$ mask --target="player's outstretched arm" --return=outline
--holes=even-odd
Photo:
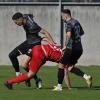
[[[44,34],[46,38],[47,37],[49,39],[50,43],[55,44],[55,43],[51,35],[50,34],[50,33],[43,29],[41,29],[40,33]]]
[[[66,47],[65,45],[62,49],[63,52],[66,48]]]
[[[47,41],[49,44],[53,44],[52,43],[48,37],[43,37],[42,39],[43,41]]]

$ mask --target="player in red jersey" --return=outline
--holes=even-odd
[[[57,62],[58,63],[63,55],[63,53],[61,49],[56,45],[49,44],[46,44],[42,45],[38,45],[33,47],[32,50],[32,58],[30,62],[29,68],[29,72],[26,74],[20,75],[22,76],[18,76],[14,78],[12,78],[12,79],[7,81],[5,85],[8,87],[6,88],[12,89],[12,85],[16,83],[19,83],[25,81],[29,79],[37,73],[40,68],[46,61],[50,61]]]
[[[55,61],[53,61],[59,63],[61,58],[62,58],[63,53],[64,49],[64,47],[62,50],[60,46],[54,46],[53,44],[53,47],[51,46],[53,49],[57,49],[53,51],[55,52],[52,52],[53,58],[55,56],[56,58],[55,59]],[[63,76],[65,76],[64,79],[66,86],[67,84],[68,89],[71,89],[71,85],[69,77],[67,68],[64,68],[65,71],[64,72],[65,75]],[[28,67],[29,63],[30,63],[31,57],[30,57],[26,55],[24,55],[24,58],[21,65],[22,65],[23,69],[24,68]],[[42,40],[48,42],[50,44],[51,44],[50,40],[48,38],[44,37],[43,38]],[[55,53],[56,50],[57,53]],[[57,58],[58,58],[60,59],[56,59]],[[41,84],[40,86],[42,86]],[[61,54],[61,52],[62,52],[62,53]],[[56,54],[57,56],[57,57],[56,56]],[[57,54],[58,53],[58,55]]]
[[[24,67],[28,62],[29,61],[30,61],[29,70],[30,70],[29,73],[25,74],[21,76],[19,76],[10,80],[9,79],[5,85],[10,89],[12,89],[12,84],[17,83],[19,83],[28,79],[29,79],[37,73],[40,68],[45,62],[49,60],[49,61],[58,62],[56,63],[60,62],[60,58],[61,59],[63,55],[63,51],[56,45],[48,44],[44,44],[46,45],[41,45],[35,46],[32,50],[32,60],[31,58],[26,59],[26,62],[24,62]],[[70,67],[68,68],[64,68],[65,70],[64,74],[66,75],[64,75],[65,79],[65,83],[67,84],[69,90],[70,88],[71,87],[69,78],[68,73],[68,69],[71,73]],[[79,76],[81,76],[75,73],[73,73]],[[84,73],[84,75],[88,75],[86,74]],[[31,61],[29,60],[31,59]],[[74,68],[75,70],[75,67]]]

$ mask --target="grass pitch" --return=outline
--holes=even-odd
[[[77,75],[70,74],[71,81],[72,85],[72,90],[68,90],[65,84],[63,84],[63,91],[59,92],[53,92],[52,90],[53,86],[57,84],[57,67],[42,67],[39,72],[38,75],[41,79],[42,77],[42,82],[43,88],[41,89],[36,89],[35,87],[34,80],[31,80],[32,86],[33,87],[29,87],[31,88],[25,86],[24,82],[17,85],[14,85],[14,89],[12,90],[8,90],[4,85],[5,81],[15,76],[15,73],[12,67],[10,66],[0,66],[0,100],[100,100],[100,66],[96,66],[82,67],[78,67],[81,69],[85,72],[91,75],[92,75],[93,79],[93,87],[91,89],[87,88],[87,84],[86,84],[84,79],[81,78],[76,76]],[[23,69],[20,70],[23,71]]]

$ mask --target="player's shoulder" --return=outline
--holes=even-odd
[[[27,17],[33,18],[34,17],[33,14],[23,14],[24,19],[25,18],[29,18]]]
[[[23,17],[29,21],[31,23],[35,22],[34,21],[33,16],[34,18],[33,14],[24,14]]]
[[[75,25],[77,23],[79,23],[79,21],[73,18],[69,21],[70,24]]]

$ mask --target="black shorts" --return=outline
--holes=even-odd
[[[26,41],[28,40],[25,41],[15,48],[15,49],[19,51],[20,55],[23,54],[25,54],[31,57],[32,55],[32,47],[36,45],[40,45],[42,43],[39,42],[33,45],[34,44],[30,44]]]
[[[82,54],[83,52],[83,50],[71,50],[67,48],[64,53],[64,55],[61,60],[60,63],[64,64],[65,65],[75,65]]]

